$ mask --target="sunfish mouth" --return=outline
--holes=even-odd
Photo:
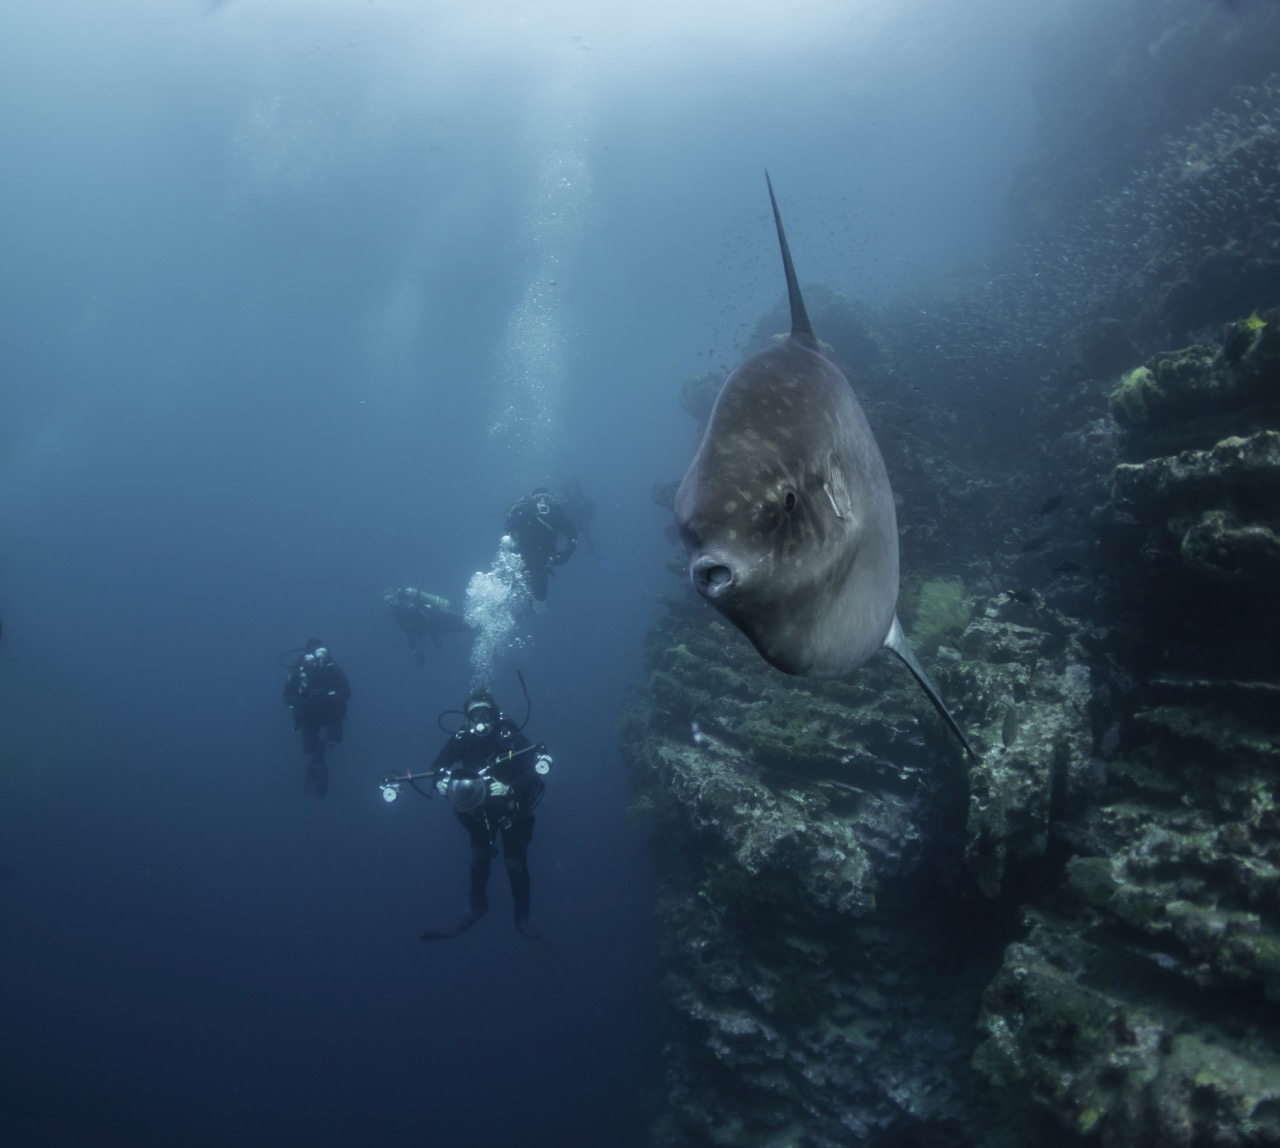
[[[723,597],[734,588],[735,582],[733,570],[722,561],[707,555],[703,555],[694,560],[690,566],[690,576],[696,590],[701,594],[713,600]]]

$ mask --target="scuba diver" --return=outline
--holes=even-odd
[[[535,943],[541,940],[539,931],[529,919],[531,889],[526,855],[534,826],[533,812],[545,792],[544,778],[553,763],[544,746],[531,744],[519,727],[499,711],[491,694],[479,689],[467,697],[464,707],[465,726],[449,738],[434,760],[428,775],[436,791],[450,801],[457,817],[469,835],[471,847],[469,903],[460,921],[447,931],[422,933],[423,942],[453,937],[469,928],[488,911],[487,888],[492,858],[497,855],[495,840],[501,835],[503,856],[514,900],[515,926],[522,936]],[[411,777],[384,780],[383,791],[389,801],[388,787]]]
[[[555,499],[574,528],[579,539],[585,546],[589,554],[594,556],[596,552],[593,538],[590,531],[590,523],[594,519],[596,507],[594,501],[587,496],[582,482],[576,478],[569,478],[564,481]]]
[[[307,641],[303,651],[290,671],[282,690],[282,699],[291,711],[295,729],[301,729],[303,748],[309,759],[304,781],[304,793],[324,797],[327,791],[328,771],[325,755],[326,747],[341,743],[351,689],[346,674],[331,657],[327,648],[321,640],[313,638]]]
[[[404,631],[416,662],[420,666],[425,664],[423,639],[429,636],[436,647],[442,646],[443,634],[450,633],[470,632],[473,628],[460,614],[448,610],[449,600],[413,587],[404,587],[385,592],[383,599],[391,614]]]
[[[504,528],[506,534],[510,536],[528,571],[530,589],[535,602],[546,603],[549,578],[552,567],[564,564],[572,556],[578,540],[574,526],[546,487],[538,487],[531,494],[521,497],[507,512]]]

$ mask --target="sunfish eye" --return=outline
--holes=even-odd
[[[784,506],[786,511],[790,513],[795,510],[796,502],[796,497],[793,491],[788,490],[784,497]]]

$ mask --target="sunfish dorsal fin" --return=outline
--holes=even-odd
[[[815,348],[817,343],[799,288],[781,218],[769,175],[766,170],[766,180],[780,245],[788,291],[792,327],[791,336]]]
[[[975,763],[980,761],[963,732],[943,701],[938,691],[916,657],[895,614],[891,627],[883,645],[895,653],[906,665],[927,695],[934,706],[960,741],[970,757]]]

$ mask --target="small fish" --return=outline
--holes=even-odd
[[[1038,605],[1039,601],[1039,595],[1033,590],[1021,588],[1007,589],[1004,592],[1007,596],[1023,605],[1034,606]]]
[[[1039,516],[1045,516],[1057,510],[1063,504],[1063,495],[1059,494],[1055,494],[1046,499],[1045,501],[1037,512]]]
[[[1070,559],[1066,559],[1056,564],[1052,569],[1054,573],[1069,574],[1082,573],[1084,568],[1079,564]]]

